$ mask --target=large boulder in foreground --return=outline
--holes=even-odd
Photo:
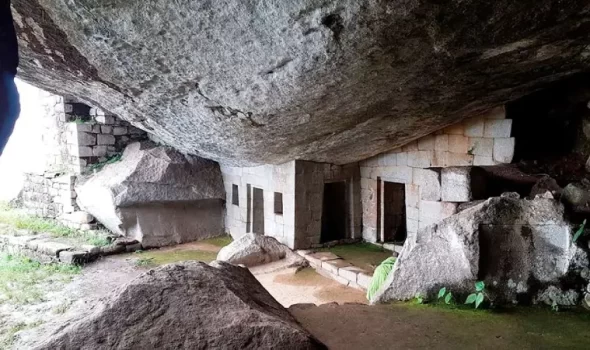
[[[243,265],[249,267],[260,265],[284,259],[286,259],[288,264],[293,267],[306,265],[306,260],[294,252],[288,247],[280,243],[273,237],[250,233],[248,233],[235,240],[230,244],[222,248],[218,253],[217,260],[228,262],[237,265]]]
[[[16,32],[19,38],[21,61],[19,77],[45,90],[83,98],[153,134],[180,151],[234,164],[277,163],[298,159],[344,164],[368,158],[545,86],[549,82],[588,69],[590,10],[587,0],[492,0],[405,1],[311,0],[250,1],[236,0],[194,1],[149,0],[121,1],[12,0]]]
[[[120,161],[109,165],[76,188],[78,205],[85,211],[90,213],[100,222],[114,233],[135,239],[141,242],[144,247],[156,247],[218,236],[224,234],[223,218],[223,204],[225,194],[219,165],[215,162],[192,156],[186,156],[168,147],[158,146],[150,142],[132,143],[126,148]]]
[[[550,286],[566,289],[574,287],[579,280],[566,278],[573,269],[579,269],[588,263],[585,253],[572,243],[572,233],[569,224],[563,219],[564,209],[560,203],[552,199],[540,198],[529,200],[506,197],[495,197],[419,231],[415,240],[406,242],[390,275],[372,302],[381,302],[410,299],[418,295],[435,297],[440,288],[445,287],[456,295],[465,295],[474,291],[474,281],[485,280],[489,296],[497,303],[529,302],[534,300],[534,294]],[[570,282],[574,285],[561,285]]]
[[[247,269],[220,262],[214,262],[209,265],[202,262],[184,262],[158,268],[144,273],[113,294],[91,314],[84,319],[64,326],[59,332],[38,343],[37,349],[294,349],[326,349],[296,322],[293,316],[270,295]]]

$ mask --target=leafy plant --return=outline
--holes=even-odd
[[[420,294],[419,292],[415,297],[414,300],[416,304],[422,304],[424,303],[424,299]]]
[[[446,293],[448,292],[447,291],[446,287],[444,287],[439,290],[438,297],[439,300],[443,298],[444,298],[444,300],[447,305],[451,303],[453,297],[451,292]]]
[[[475,283],[475,286],[476,292],[469,295],[466,300],[464,304],[474,304],[474,307],[477,309],[481,304],[484,300],[487,295],[485,292],[485,284],[483,281],[479,281]]]
[[[559,312],[559,305],[555,302],[557,301],[553,300],[551,307],[554,312]]]
[[[584,232],[585,226],[587,222],[585,218],[584,220],[574,235],[573,240],[574,244]]]

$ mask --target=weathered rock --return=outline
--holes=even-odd
[[[580,294],[574,290],[569,290],[565,291],[555,286],[550,286],[543,290],[538,293],[535,299],[535,303],[543,303],[547,305],[551,305],[556,304],[562,306],[573,306],[578,305],[580,298]]]
[[[247,269],[220,262],[214,262],[210,265],[200,262],[184,262],[179,264],[169,265],[144,273],[119,290],[110,295],[102,305],[98,305],[92,313],[82,320],[71,322],[49,338],[38,342],[36,349],[204,349],[326,349],[323,345],[313,338],[262,286]]]
[[[391,273],[383,287],[372,302],[385,302],[391,300],[412,298],[417,294],[433,297],[442,286],[458,295],[472,292],[475,281],[483,279],[486,283],[488,293],[496,303],[511,303],[528,296],[531,281],[543,285],[559,284],[561,278],[568,273],[572,259],[576,255],[577,247],[571,243],[571,229],[563,217],[564,208],[558,201],[547,199],[523,200],[508,197],[504,198],[495,197],[419,231],[415,240],[406,242]]]
[[[280,243],[273,237],[251,233],[247,233],[223,248],[218,252],[217,260],[228,262],[237,265],[243,265],[249,267],[277,261],[282,259],[286,259],[290,262],[289,266],[293,267],[298,266],[305,266],[306,260],[286,246]]]
[[[588,1],[513,0],[411,1],[406,2],[335,0],[322,1],[294,0],[255,3],[238,0],[208,1],[111,1],[107,6],[100,1],[32,0],[13,0],[15,26],[19,38],[21,59],[20,78],[47,90],[82,98],[128,120],[183,152],[239,164],[278,163],[296,158],[341,163],[357,161],[398,146],[466,117],[472,116],[534,90],[549,82],[587,69],[589,13]]]
[[[556,181],[556,180],[549,176],[544,176],[537,181],[531,190],[530,195],[529,193],[529,198],[534,199],[538,195],[543,195],[548,191],[555,197],[559,196],[562,190]]]
[[[574,207],[579,206],[584,206],[590,202],[590,191],[584,186],[580,184],[570,183],[563,189],[562,194],[562,198],[565,202]]]
[[[121,161],[106,166],[99,172],[77,187],[77,201],[81,208],[90,213],[113,233],[141,242],[145,248],[156,247],[223,235],[223,202],[225,194],[219,166],[214,162],[191,156],[185,156],[167,147],[157,146],[148,142],[131,144],[125,150]]]

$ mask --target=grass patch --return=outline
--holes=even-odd
[[[38,326],[42,324],[42,322],[38,322],[30,323],[29,324],[21,322],[15,325],[11,326],[0,340],[0,349],[7,349],[11,347],[16,339],[15,334],[20,331],[33,328]]]
[[[0,205],[0,222],[11,226],[15,228],[29,231],[33,234],[43,233],[47,233],[54,237],[63,237],[79,239],[85,243],[97,246],[105,246],[109,244],[106,233],[98,231],[88,231],[72,229],[54,220],[42,218],[25,214],[6,205]]]
[[[233,238],[231,236],[227,235],[225,236],[216,237],[200,241],[198,242],[201,243],[205,243],[213,245],[219,247],[224,247],[228,245],[233,242]]]
[[[331,252],[354,265],[369,271],[373,271],[378,265],[386,259],[392,256],[392,252],[370,243],[355,243],[357,244],[339,245],[329,248],[322,248],[317,251]]]
[[[201,261],[208,263],[216,259],[218,253],[198,250],[153,250],[151,251],[143,251],[140,257],[135,260],[135,266],[156,266],[179,262],[192,260]]]
[[[31,304],[43,301],[43,297],[44,293],[40,285],[46,282],[69,282],[74,275],[80,273],[81,269],[79,266],[55,263],[47,264],[42,264],[29,258],[2,253],[0,256],[0,303],[10,302],[17,304]]]

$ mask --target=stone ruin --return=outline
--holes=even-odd
[[[377,2],[361,6],[351,1],[332,0],[319,5],[301,0],[252,7],[239,1],[169,3],[162,0],[139,4],[101,6],[89,4],[94,20],[85,21],[88,8],[60,1],[14,0],[13,11],[23,56],[20,77],[53,93],[89,101],[84,107],[63,96],[64,121],[75,120],[64,129],[59,116],[55,136],[61,146],[54,156],[65,169],[47,171],[32,178],[23,195],[23,203],[37,214],[92,226],[95,218],[112,231],[154,247],[228,233],[235,238],[254,235],[270,236],[291,249],[317,248],[326,244],[368,241],[400,253],[400,261],[412,263],[425,240],[453,245],[465,265],[464,282],[486,277],[488,266],[479,263],[479,256],[494,261],[476,245],[495,235],[479,227],[502,225],[488,217],[502,193],[515,191],[525,198],[542,174],[551,173],[557,186],[550,195],[565,202],[564,212],[549,198],[513,203],[521,214],[542,202],[552,209],[559,223],[559,245],[546,251],[550,258],[572,265],[572,229],[588,216],[587,173],[574,158],[556,168],[547,159],[576,153],[585,159],[590,155],[587,74],[587,49],[590,42],[583,30],[589,5],[581,0],[549,5],[545,2],[471,1],[443,4]],[[416,291],[428,293],[444,280],[422,288],[419,282],[403,293],[393,287],[383,294],[383,300],[406,298]],[[513,222],[505,232],[524,245],[529,234],[551,242],[542,229],[516,230]],[[460,233],[451,229],[474,212],[482,216]],[[123,159],[94,173],[93,166],[123,152]],[[245,20],[229,23],[217,19],[238,12]],[[400,263],[392,278],[401,279],[404,263]],[[147,138],[167,146],[144,146]],[[479,13],[489,13],[489,21],[480,21]],[[159,13],[154,18],[137,15],[141,13]],[[538,185],[538,194],[545,195],[547,188]],[[505,293],[502,298],[511,302],[516,297]],[[570,181],[579,184],[563,191]],[[522,280],[511,278],[517,289]],[[501,216],[512,223],[515,216]]]

